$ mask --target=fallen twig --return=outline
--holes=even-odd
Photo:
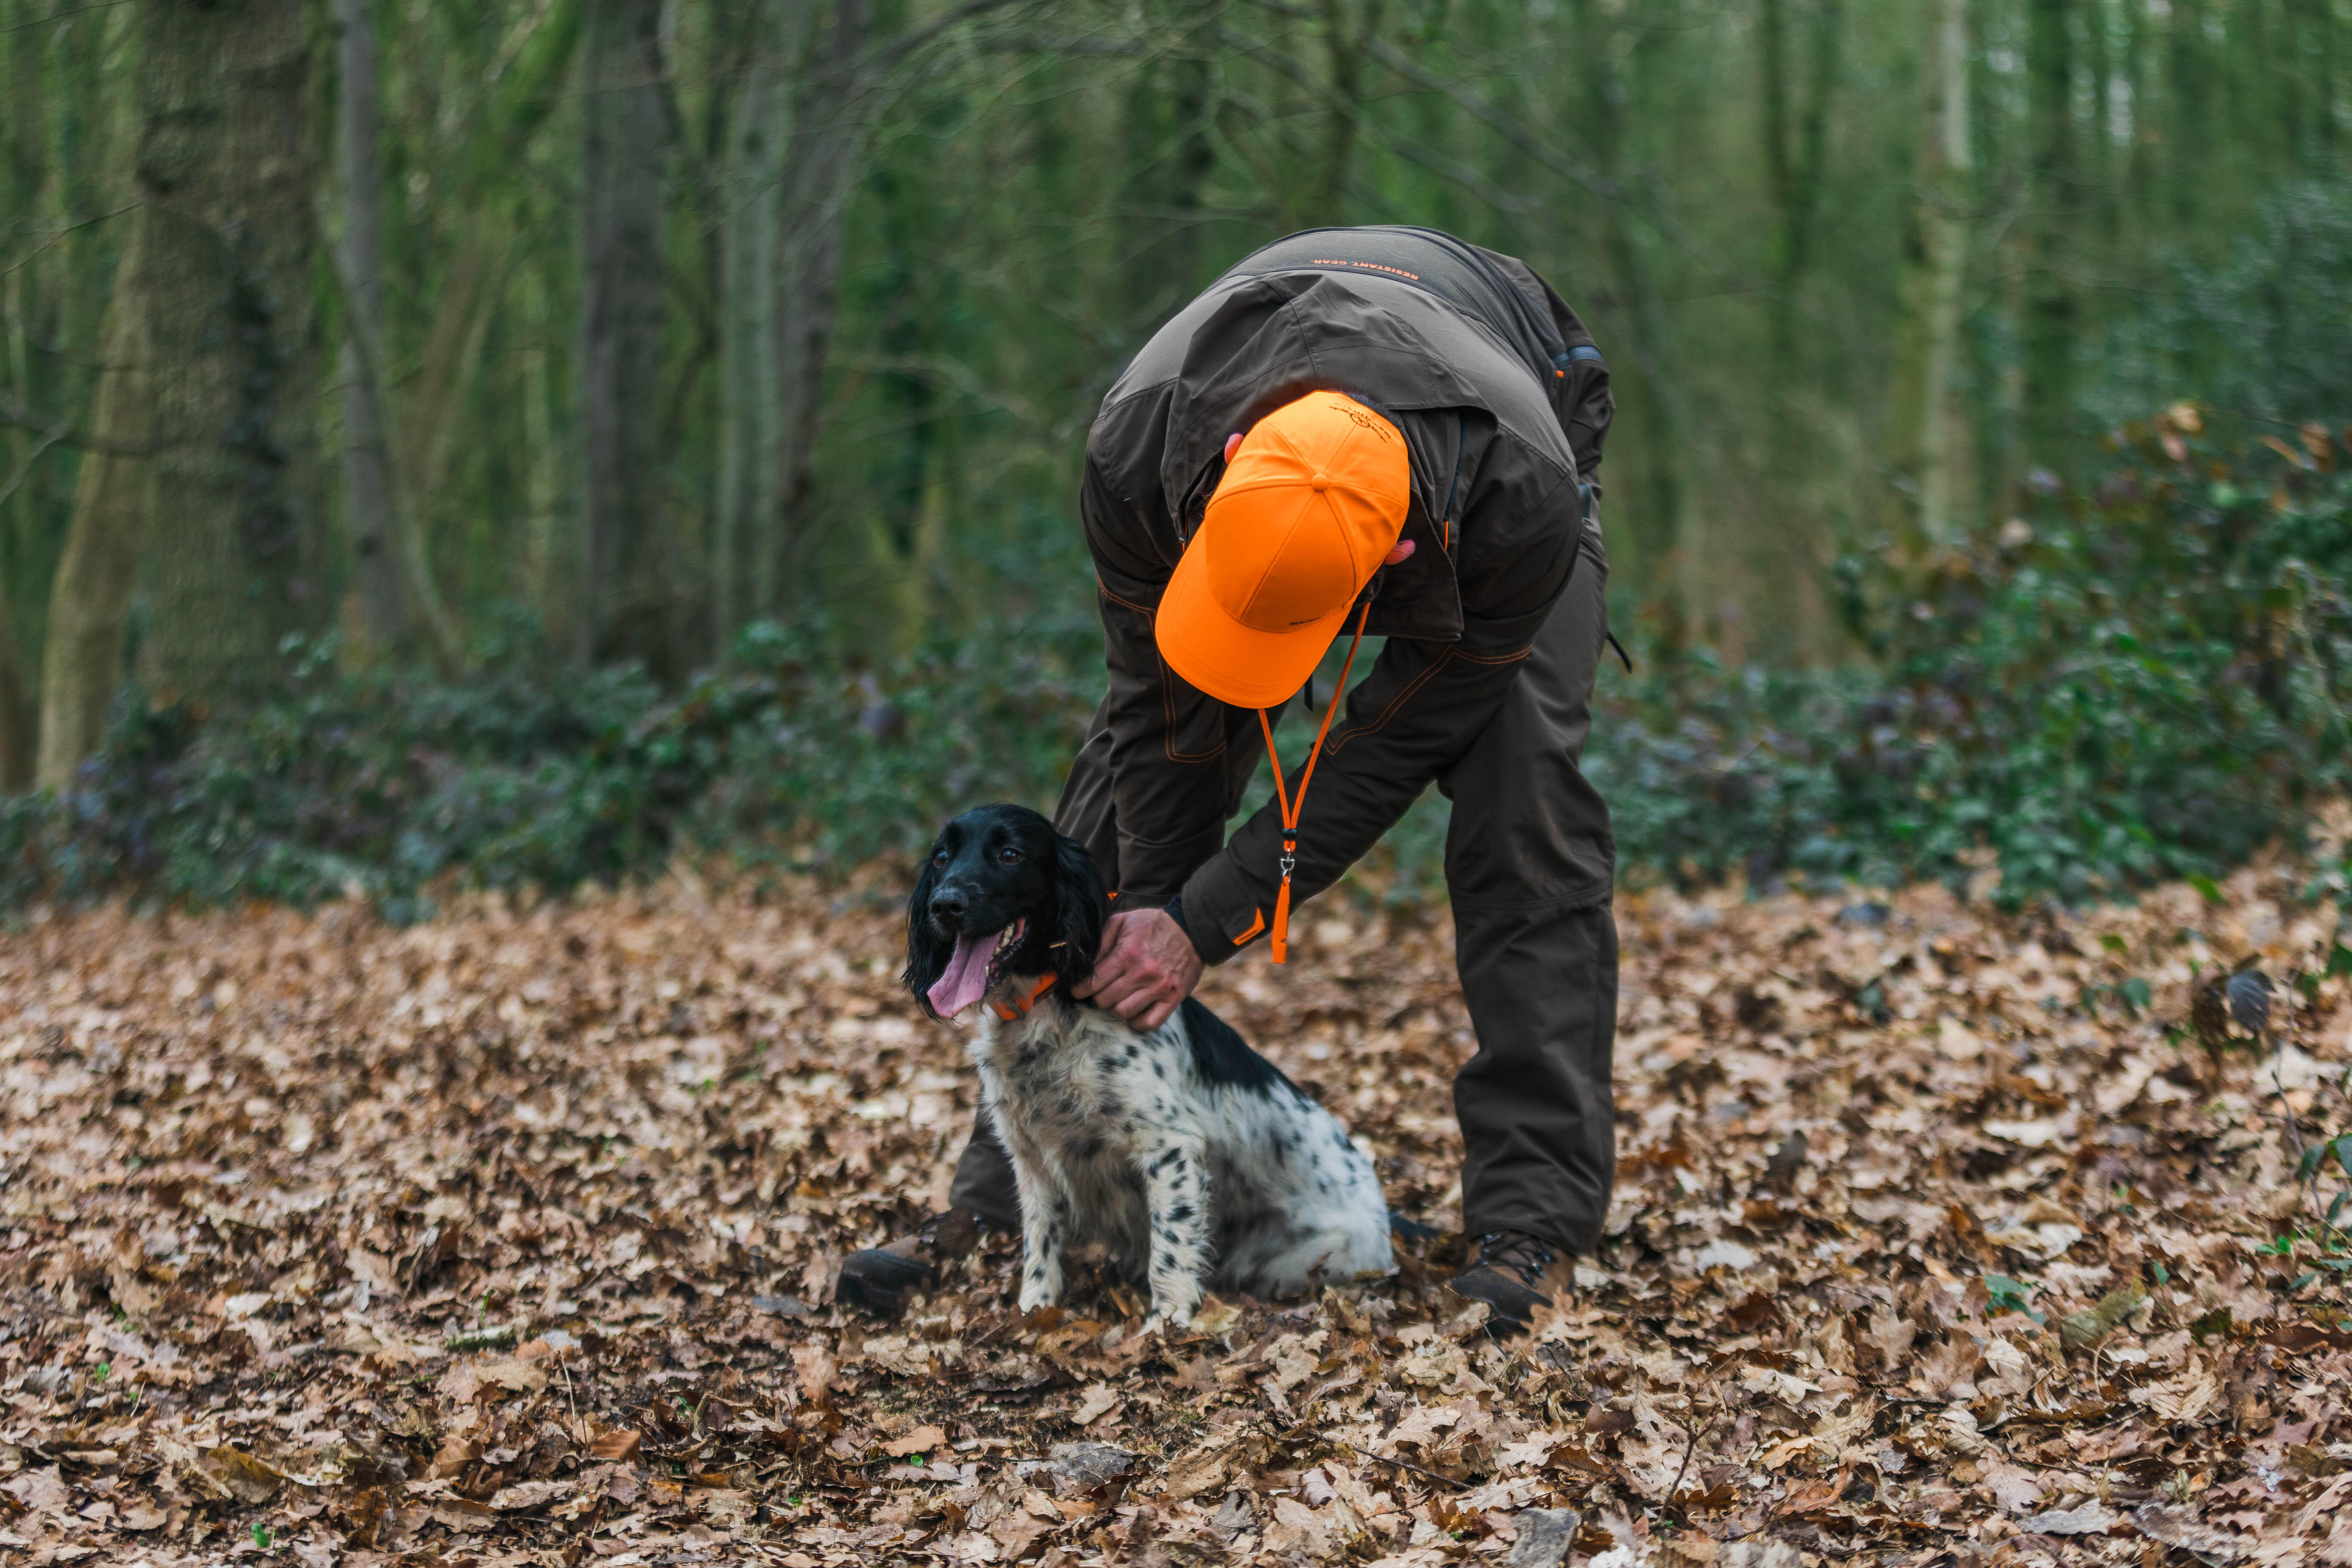
[[[1378,1455],[1342,1440],[1341,1445],[1360,1456],[1374,1462],[1391,1466],[1458,1490],[1465,1491],[1474,1489],[1468,1483],[1453,1479],[1402,1460]]]

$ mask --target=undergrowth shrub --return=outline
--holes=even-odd
[[[2159,878],[2215,874],[2303,823],[2315,802],[2347,791],[2347,656],[2352,656],[2352,436],[2284,426],[2224,442],[2186,405],[2114,435],[2107,472],[2086,492],[2050,489],[2021,512],[1922,562],[1887,549],[1841,563],[1837,588],[1860,657],[1833,670],[1726,669],[1704,650],[1642,649],[1635,674],[1604,668],[1587,766],[1612,805],[1625,873],[1691,883],[1737,878],[1874,885],[1999,869],[2005,899],[2108,897]],[[636,669],[576,670],[529,638],[507,638],[462,679],[343,668],[331,640],[295,645],[278,674],[210,714],[125,690],[102,748],[69,794],[0,802],[0,909],[110,895],[185,903],[368,896],[396,919],[423,913],[436,885],[562,889],[659,868],[678,853],[821,871],[915,852],[950,812],[989,798],[1049,805],[1103,684],[1090,604],[1010,619],[883,668],[826,656],[821,627],[759,625],[740,637],[732,668],[667,694]],[[1366,883],[1407,899],[1441,886],[1444,805],[1430,795],[1379,853]]]
[[[2346,710],[2352,659],[2352,433],[2274,426],[2247,445],[2217,441],[2200,410],[2184,404],[2110,437],[2107,471],[2088,492],[2044,486],[2026,510],[1921,563],[1887,549],[1839,564],[1843,618],[1868,661],[1829,671],[1723,670],[1703,652],[1654,662],[1636,681],[1611,682],[1591,762],[1629,860],[1685,880],[1797,874],[1881,885],[1926,876],[1957,881],[1996,865],[2006,899],[2107,897],[2158,879],[2215,874],[2303,824],[2311,806],[2347,786]]]

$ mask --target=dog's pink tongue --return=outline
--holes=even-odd
[[[953,953],[943,974],[927,992],[927,998],[936,1013],[944,1017],[952,1017],[982,1000],[987,987],[987,972],[996,932],[977,939],[969,933],[960,935]]]

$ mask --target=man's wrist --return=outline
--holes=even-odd
[[[1180,892],[1160,908],[1173,921],[1191,944],[1196,956],[1205,964],[1206,958],[1185,919],[1181,906],[1181,896]]]

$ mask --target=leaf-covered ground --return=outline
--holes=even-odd
[[[2351,1016],[2333,905],[2300,903],[2293,867],[2083,914],[2000,918],[1929,888],[1876,904],[1628,895],[1618,1078],[1621,1181],[1603,1255],[1580,1264],[1535,1342],[1497,1348],[1436,1284],[1458,1254],[1405,1259],[1397,1279],[1288,1305],[1215,1300],[1187,1334],[1144,1340],[1133,1293],[1098,1281],[1024,1321],[1002,1250],[979,1258],[903,1323],[876,1326],[828,1303],[836,1260],[936,1205],[972,1112],[957,1034],[919,1018],[893,982],[900,938],[887,895],[716,894],[695,883],[517,913],[497,903],[402,931],[352,907],[190,917],[59,916],[0,939],[0,1551],[8,1563],[1555,1563],[1782,1568],[1861,1555],[1884,1562],[2352,1563],[2352,1310],[2323,1216],[2338,1190]],[[1449,1073],[1470,1047],[1444,919],[1316,908],[1286,970],[1250,956],[1211,976],[1206,997],[1376,1150],[1394,1202],[1442,1226],[1457,1221]],[[2278,983],[2258,1046],[2212,983],[2249,958]]]

